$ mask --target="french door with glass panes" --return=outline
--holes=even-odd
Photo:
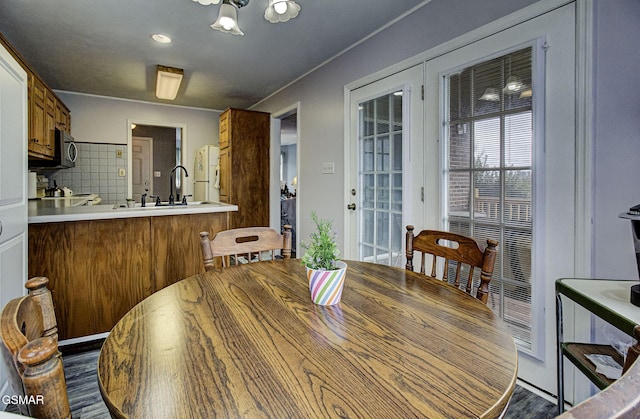
[[[571,277],[574,271],[574,164],[575,160],[574,89],[574,5],[568,5],[429,61],[425,62],[425,143],[434,137],[440,140],[440,167],[439,186],[442,202],[440,210],[441,228],[471,236],[483,244],[489,238],[499,241],[498,254],[487,304],[507,323],[523,356],[519,358],[518,377],[553,394],[555,388],[555,357],[555,329],[553,280],[562,277]]]
[[[422,216],[423,209],[421,195],[422,175],[422,114],[421,83],[424,66],[420,65],[352,91],[349,96],[350,116],[350,132],[348,172],[349,193],[351,201],[347,209],[347,225],[349,229],[348,258],[401,267],[404,263],[404,248],[405,226]]]

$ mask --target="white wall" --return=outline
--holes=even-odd
[[[298,121],[300,136],[298,144],[300,157],[298,178],[299,238],[305,241],[312,229],[310,218],[311,211],[316,210],[321,218],[333,219],[339,242],[344,242],[344,221],[346,192],[344,188],[344,114],[344,86],[356,80],[426,51],[436,46],[535,2],[534,0],[494,0],[490,2],[471,0],[434,0],[405,18],[358,45],[326,65],[252,108],[268,112],[277,112],[300,102]],[[335,162],[335,174],[321,174],[322,162]]]
[[[640,0],[597,0],[595,19],[595,51],[594,170],[594,261],[593,272],[595,277],[606,278],[627,278],[639,279],[633,247],[630,221],[618,218],[619,214],[640,203],[640,70],[640,55],[637,51],[640,38]]]
[[[129,130],[128,121],[141,122],[149,124],[186,126],[186,135],[187,141],[186,152],[183,156],[183,165],[188,168],[192,167],[196,150],[202,145],[219,143],[219,116],[222,111],[183,107],[80,94],[69,92],[56,91],[63,102],[69,107],[72,117],[72,126],[71,133],[77,142],[120,144],[127,144]],[[192,193],[192,183],[187,181],[185,193]]]

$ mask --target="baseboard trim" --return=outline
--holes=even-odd
[[[64,340],[59,342],[59,349],[63,356],[78,353],[85,352],[93,350],[100,349],[109,333],[103,333],[83,337]]]

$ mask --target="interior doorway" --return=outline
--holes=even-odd
[[[297,113],[293,113],[281,119],[280,134],[280,213],[281,227],[287,224],[292,225],[292,257],[296,257],[297,203],[298,175],[297,170],[297,149],[298,145],[297,120]]]
[[[141,202],[141,197],[144,193],[148,197],[153,189],[153,138],[145,137],[133,137],[131,150],[132,158],[132,168],[131,172],[132,184],[132,198],[137,202]]]
[[[297,221],[300,204],[301,181],[299,168],[300,126],[300,104],[297,103],[271,115],[271,169],[270,178],[271,182],[270,191],[270,225],[277,230],[282,230],[283,225],[288,224],[292,226],[292,257],[296,257],[298,237],[297,233],[298,225]]]
[[[175,182],[173,189],[182,196],[192,193],[185,181],[185,171],[177,170],[175,180],[171,179],[171,171],[177,165],[182,164],[182,157],[186,152],[186,142],[185,127],[178,124],[161,125],[152,123],[136,122],[131,121],[129,133],[129,167],[128,171],[130,175],[128,180],[129,196],[139,203],[142,193],[147,193],[147,202],[153,200],[152,196],[158,196],[163,201],[167,201],[170,194],[170,182]],[[141,142],[146,141],[146,145]]]

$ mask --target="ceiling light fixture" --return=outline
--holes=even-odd
[[[191,0],[205,6],[222,3],[216,21],[209,26],[215,30],[236,35],[245,35],[239,28],[238,21],[237,10],[247,5],[250,0]],[[265,19],[272,23],[285,22],[297,16],[301,8],[294,0],[268,0],[268,6],[264,14]]]
[[[492,101],[500,101],[500,97],[498,89],[494,88],[487,88],[479,99],[479,100]]]
[[[269,0],[269,5],[265,11],[264,15],[265,19],[272,23],[285,22],[297,16],[300,10],[300,6],[294,1],[290,0]]]
[[[162,34],[152,34],[151,37],[154,41],[159,42],[157,43],[167,44],[172,42],[172,40],[169,36]]]
[[[217,20],[211,25],[210,25],[212,29],[227,33],[230,33],[234,35],[245,35],[239,28],[236,7],[240,8],[249,3],[249,0],[222,0],[223,2],[221,6]]]
[[[518,92],[523,88],[523,84],[521,80],[516,76],[510,76],[507,80],[504,88],[503,91],[505,93],[513,94]]]
[[[175,99],[182,80],[184,73],[183,69],[176,68],[157,65],[156,97],[160,99],[171,100]]]

